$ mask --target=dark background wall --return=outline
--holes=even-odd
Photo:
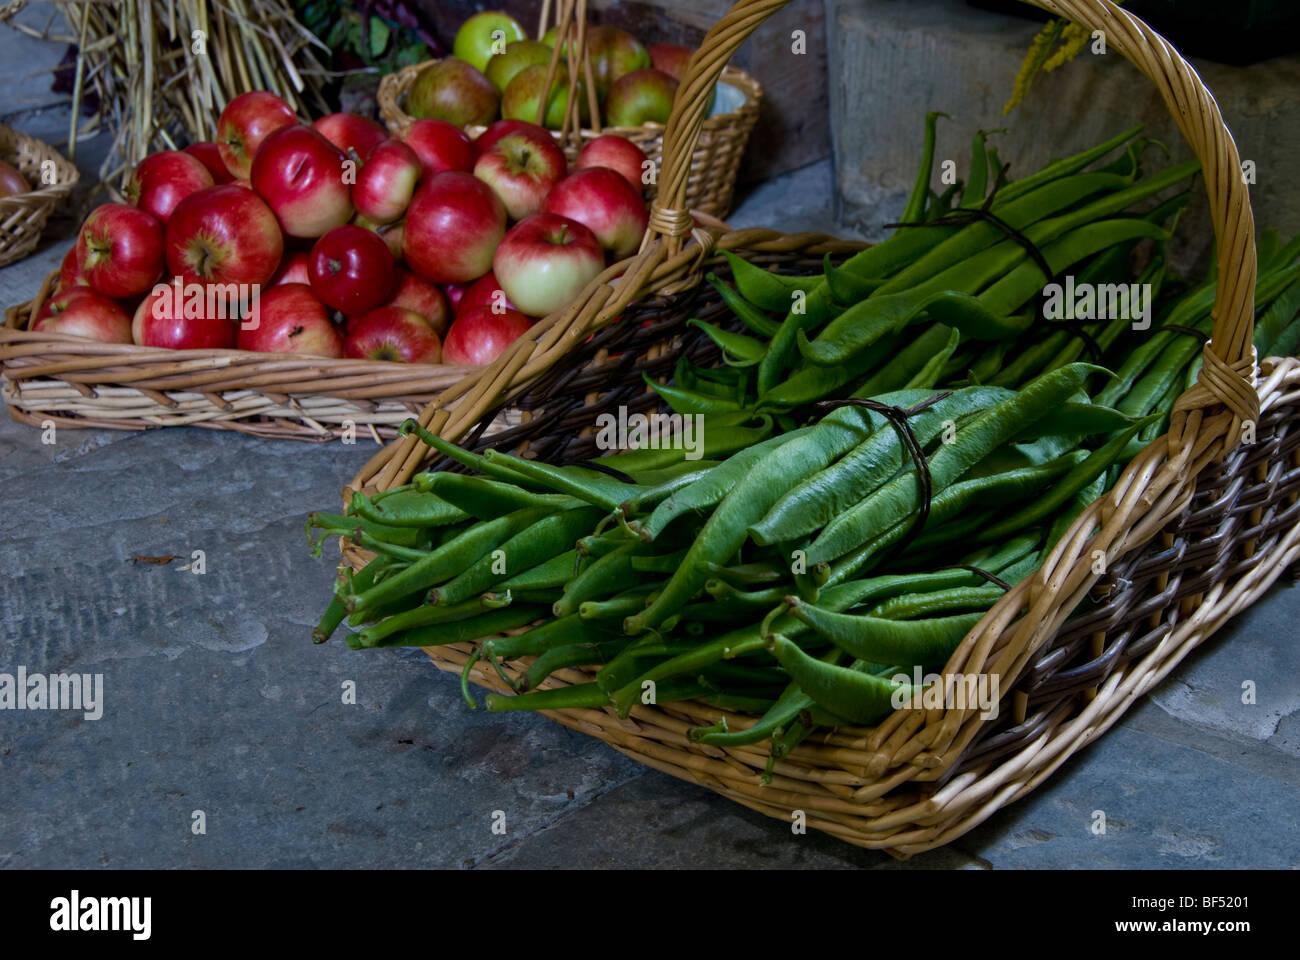
[[[822,0],[795,0],[758,28],[731,62],[756,77],[765,89],[760,122],[741,171],[741,182],[751,182],[806,165],[830,155],[829,120],[827,86],[825,18]],[[697,47],[707,31],[731,6],[723,0],[637,0],[633,2],[589,0],[590,20],[629,30],[647,45],[658,42]],[[541,5],[534,0],[494,0],[488,4],[462,0],[420,0],[419,6],[438,39],[448,48],[457,28],[468,16],[480,9],[504,9],[532,32],[536,28]],[[806,54],[792,53],[792,33],[801,29],[806,39]]]

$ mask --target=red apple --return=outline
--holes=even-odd
[[[357,175],[356,182],[352,187],[352,199],[357,213],[378,224],[390,223],[401,217],[407,208],[421,174],[421,161],[411,148],[399,140],[387,140],[374,148]]]
[[[409,266],[424,279],[437,283],[465,283],[478,278],[491,269],[495,250],[505,234],[507,215],[504,205],[488,185],[470,174],[458,172],[444,172],[432,176],[419,187],[408,209],[404,234],[404,257]]]
[[[493,260],[493,270],[507,296],[525,313],[532,316],[544,316],[564,306],[605,268],[604,254],[594,234],[579,222],[551,213],[539,213],[525,219],[511,228],[499,245]]]
[[[277,271],[270,282],[270,286],[294,283],[310,284],[310,277],[308,268],[309,256],[307,251],[296,250],[291,252],[286,252]]]
[[[387,246],[377,234],[360,226],[350,224],[334,228],[318,240],[310,252],[309,269],[312,289],[326,304],[350,316],[358,316],[376,308],[387,300],[393,288],[395,265]]]
[[[463,295],[456,307],[457,315],[467,310],[482,307],[488,307],[499,313],[509,310],[518,310],[515,304],[509,300],[493,272],[489,272],[464,290]]]
[[[651,68],[645,68],[628,73],[615,80],[604,102],[605,118],[609,126],[639,126],[649,122],[666,124],[671,112],[678,82],[664,72]]]
[[[351,358],[434,364],[441,361],[441,343],[437,334],[430,325],[419,313],[399,306],[383,306],[351,321],[345,344],[345,356]]]
[[[310,126],[298,125],[277,130],[265,138],[254,159],[251,174],[252,187],[272,208],[284,233],[299,237],[319,237],[335,227],[345,224],[354,215],[345,163],[349,160],[340,150]]]
[[[163,270],[163,227],[155,217],[145,211],[123,204],[110,203],[100,206],[87,217],[80,232],[76,245],[78,269],[92,288],[108,297],[125,298],[141,295],[157,281]]]
[[[185,197],[203,188],[213,186],[215,181],[203,162],[193,155],[179,151],[161,151],[148,156],[135,167],[126,188],[126,195],[131,204],[150,213],[165,224],[177,204]]]
[[[7,162],[0,160],[0,197],[18,196],[32,191],[26,179],[20,171]]]
[[[343,153],[358,161],[365,161],[369,156],[371,151],[389,136],[382,126],[373,120],[356,114],[346,113],[333,113],[317,120],[311,125]]]
[[[217,141],[223,161],[233,178],[248,177],[252,163],[260,144],[273,132],[284,127],[298,124],[298,119],[290,105],[274,94],[267,91],[253,91],[238,95],[229,102],[220,114],[217,127]]]
[[[447,333],[443,346],[443,362],[458,365],[481,366],[491,363],[520,336],[528,330],[531,324],[528,318],[516,310],[506,310],[499,313],[488,307],[476,307],[459,313]]]
[[[640,245],[648,222],[648,211],[640,191],[614,170],[602,167],[587,167],[561,180],[548,194],[543,208],[545,212],[567,217],[585,225],[594,233],[601,246],[619,260],[636,251]]]
[[[232,182],[234,178],[226,166],[221,153],[219,145],[213,141],[198,141],[184,148],[183,152],[196,157],[208,170],[213,179],[213,183],[217,185]]]
[[[61,263],[57,287],[59,291],[69,290],[74,288],[87,286],[87,281],[80,271],[77,262],[77,248],[75,244],[65,255]]]
[[[442,284],[442,289],[451,307],[453,313],[458,309],[468,289],[473,284],[451,283]]]
[[[166,228],[166,259],[171,273],[190,281],[207,281],[223,284],[266,284],[274,275],[280,264],[284,246],[283,236],[273,212],[255,192],[233,183],[200,190],[181,201],[174,210]]]
[[[567,158],[548,132],[539,128],[516,130],[499,139],[487,150],[480,154],[474,168],[474,175],[489,185],[502,200],[511,219],[518,220],[540,211],[544,200],[552,187],[564,177],[567,171]]]
[[[545,128],[524,120],[498,120],[491,124],[476,138],[472,142],[475,158],[489,149],[501,138],[512,132],[519,130],[533,130],[545,132]]]
[[[439,288],[409,271],[398,268],[392,294],[384,305],[402,307],[414,311],[422,316],[439,336],[443,335],[447,327],[450,315],[446,297]]]
[[[261,293],[254,322],[241,323],[236,340],[237,349],[250,351],[339,358],[343,357],[343,343],[331,320],[330,312],[307,284],[288,283]]]
[[[578,153],[575,164],[577,170],[593,167],[605,167],[616,171],[640,192],[644,188],[647,157],[641,149],[631,141],[618,135],[603,135],[585,144]]]
[[[472,172],[476,154],[468,135],[457,126],[440,120],[428,119],[414,120],[402,140],[412,149],[420,160],[425,177],[444,171]]]
[[[671,44],[653,44],[648,49],[651,65],[656,69],[670,76],[679,83],[684,79],[686,67],[694,51],[687,47]]]
[[[137,345],[175,349],[227,349],[235,347],[236,321],[227,318],[225,294],[209,285],[195,282],[182,283],[178,277],[170,284],[158,284],[141,302],[135,313],[132,323],[133,340]]]
[[[32,331],[69,334],[108,343],[132,343],[131,319],[119,303],[87,287],[73,287],[54,296],[43,305],[31,327]]]
[[[412,117],[443,120],[459,127],[488,124],[496,118],[501,96],[496,87],[475,67],[463,60],[451,57],[436,62],[420,71],[407,93],[406,110]]]

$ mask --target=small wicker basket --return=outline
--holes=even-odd
[[[1191,67],[1149,27],[1108,0],[1031,0],[1035,5],[1097,31],[1157,86],[1201,163],[1219,250],[1213,332],[1198,381],[1174,405],[1169,431],[1142,449],[1111,490],[1084,511],[1038,569],[1008,592],[965,638],[941,673],[997,677],[1002,694],[998,718],[982,716],[979,705],[897,711],[873,728],[846,727],[812,737],[775,765],[772,784],[760,784],[767,752],[760,746],[724,749],[693,743],[687,729],[718,720],[719,710],[694,703],[636,707],[626,721],[609,709],[548,711],[552,719],[604,740],[652,767],[707,787],[787,823],[793,810],[804,810],[809,825],[857,844],[905,856],[950,842],[1042,783],[1072,754],[1095,739],[1215,630],[1259,596],[1300,554],[1300,361],[1272,358],[1257,367],[1252,344],[1256,266],[1254,223],[1235,145],[1212,97]],[[683,206],[692,154],[710,85],[745,38],[787,0],[740,0],[709,33],[680,90],[664,138],[664,168],[646,242],[623,270],[595,280],[576,302],[546,320],[542,337],[521,339],[492,366],[450,389],[421,414],[421,424],[447,438],[482,447],[482,430],[507,402],[526,410],[525,422],[492,442],[548,459],[581,459],[594,412],[634,390],[615,355],[642,356],[627,330],[653,309],[649,330],[670,338],[666,350],[646,351],[669,369],[677,351],[697,349],[697,335],[680,329],[686,317],[707,315],[709,295],[699,289],[703,268],[721,248],[774,258],[843,252],[824,236],[694,230]],[[388,490],[429,465],[428,449],[409,436],[378,452],[345,490]],[[425,650],[439,668],[459,672],[475,645],[459,643]],[[567,341],[608,354],[603,382],[591,379],[601,359],[556,349]],[[500,678],[479,662],[475,682],[499,689]],[[589,680],[581,669],[555,674],[553,685]],[[344,554],[355,567],[367,557],[347,546]],[[1240,445],[1247,424],[1254,426],[1254,443]],[[1098,553],[1106,559],[1104,577],[1095,570]],[[732,730],[753,720],[730,717]]]
[[[24,258],[35,249],[50,214],[72,191],[79,179],[77,168],[48,144],[0,124],[0,158],[17,168],[35,189],[23,194],[0,198],[0,268]]]
[[[762,96],[762,86],[748,73],[726,65],[717,79],[731,89],[729,98],[740,101],[733,107],[704,118],[698,131],[688,172],[685,201],[686,208],[722,218],[730,211],[738,171],[749,138],[758,118]],[[581,146],[601,135],[617,134],[635,143],[655,165],[656,170],[662,170],[664,124],[650,123],[629,128],[620,126],[584,128],[571,135],[567,128],[553,132],[572,164]],[[404,110],[406,95],[420,73],[439,62],[433,60],[407,67],[382,77],[377,96],[381,117],[393,134],[403,137],[415,119]],[[567,35],[571,17],[585,23],[585,0],[561,0],[556,19],[562,35]],[[548,10],[544,7],[537,35],[546,32]],[[466,128],[470,137],[477,137],[485,127]],[[658,185],[650,184],[647,191],[653,198]],[[590,70],[584,53],[578,56]],[[576,71],[571,83],[577,83]]]

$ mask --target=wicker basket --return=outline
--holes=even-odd
[[[610,709],[552,711],[548,715],[660,770],[707,787],[788,823],[793,810],[803,810],[810,825],[856,844],[907,856],[951,841],[1042,782],[1073,753],[1097,737],[1202,641],[1261,594],[1300,554],[1296,420],[1300,403],[1300,361],[1270,358],[1257,371],[1253,349],[1254,225],[1236,148],[1212,98],[1190,66],[1146,25],[1106,0],[1034,0],[1036,5],[1106,34],[1108,41],[1157,85],[1202,165],[1219,249],[1214,325],[1198,382],[1176,401],[1168,433],[1152,442],[1131,462],[1113,488],[1083,512],[1037,571],[1007,593],[960,644],[942,673],[997,677],[1003,694],[998,718],[981,719],[978,708],[897,711],[874,728],[842,728],[810,738],[777,765],[771,786],[759,785],[766,752],[761,746],[721,750],[688,741],[689,727],[718,720],[719,710],[694,703],[635,708],[625,721]],[[501,405],[540,402],[540,428],[527,419],[508,439],[541,455],[566,457],[579,450],[603,391],[627,390],[618,380],[592,383],[572,360],[558,365],[548,343],[609,335],[605,327],[642,296],[658,292],[666,326],[700,308],[699,271],[715,249],[819,252],[830,244],[824,237],[694,231],[682,205],[692,147],[710,85],[739,44],[785,0],[740,0],[710,32],[681,89],[665,135],[664,166],[647,241],[619,279],[600,278],[572,306],[548,319],[546,342],[519,342],[493,365],[444,394],[419,419],[444,437],[473,441]],[[426,450],[409,436],[380,451],[353,481],[353,488],[384,489],[402,483],[427,462]],[[459,671],[473,648],[466,644],[426,650],[442,669]],[[501,683],[490,668],[475,669],[476,682],[492,687]],[[590,679],[577,669],[552,678],[555,684]],[[1246,423],[1255,425],[1255,443],[1238,447]],[[1098,550],[1107,559],[1105,583],[1093,569]],[[345,547],[354,566],[365,557]],[[751,721],[734,716],[732,730]],[[691,349],[684,335],[674,349]],[[1104,604],[1087,611],[1090,596]]]
[[[735,89],[744,100],[734,109],[705,118],[697,133],[688,173],[685,200],[686,208],[722,218],[730,211],[737,174],[746,145],[758,118],[763,89],[751,75],[726,65],[717,79]],[[610,134],[622,136],[637,144],[657,168],[661,169],[665,126],[656,122],[634,127],[582,128],[575,138],[565,130],[553,132],[572,164],[581,145],[599,136]],[[393,134],[403,136],[415,119],[404,111],[405,96],[420,72],[435,65],[437,60],[409,66],[382,78],[377,96],[381,116]],[[555,18],[563,33],[571,14],[585,20],[585,1],[581,0],[575,5],[561,1],[561,9]],[[542,35],[548,26],[545,7],[537,35]],[[485,127],[471,127],[466,129],[471,137],[477,137]],[[648,191],[653,197],[658,185],[649,185]]]
[[[0,158],[17,168],[29,183],[40,188],[20,195],[0,198],[0,268],[24,258],[35,249],[48,218],[57,205],[69,195],[80,177],[75,166],[47,144],[0,124]]]

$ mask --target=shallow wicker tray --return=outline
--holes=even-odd
[[[1034,0],[1034,4],[1097,31],[1158,87],[1202,166],[1219,251],[1214,326],[1198,381],[1175,402],[1169,432],[1142,449],[1111,490],[1085,510],[1036,572],[1007,592],[960,644],[942,673],[998,677],[1003,695],[998,719],[981,719],[977,707],[896,711],[874,728],[839,729],[806,742],[778,764],[770,787],[758,782],[768,754],[763,745],[727,750],[693,744],[685,735],[690,726],[717,721],[718,709],[692,703],[635,708],[626,721],[606,709],[551,711],[552,718],[596,737],[662,771],[706,786],[789,824],[792,810],[804,810],[810,825],[856,844],[908,855],[947,843],[1039,784],[1073,753],[1101,734],[1193,648],[1257,597],[1300,553],[1294,425],[1300,405],[1300,361],[1269,359],[1257,370],[1252,341],[1256,268],[1253,221],[1236,148],[1212,97],[1190,66],[1149,27],[1107,0]],[[664,164],[647,240],[621,276],[598,277],[578,301],[549,319],[548,342],[518,342],[491,367],[444,393],[420,415],[422,424],[445,437],[472,442],[505,403],[543,411],[538,427],[526,418],[509,436],[512,449],[563,460],[579,450],[607,394],[628,390],[626,373],[564,389],[584,372],[578,357],[546,352],[548,343],[605,336],[615,318],[636,319],[628,304],[650,293],[664,294],[664,325],[697,312],[701,272],[715,249],[816,252],[831,243],[827,238],[748,231],[720,234],[694,229],[682,206],[693,145],[710,87],[733,52],[785,0],[740,0],[707,35],[676,100],[664,139]],[[348,489],[388,489],[429,465],[428,450],[409,436],[379,451]],[[428,648],[438,667],[459,671],[473,645]],[[668,345],[670,351],[690,350],[698,334],[686,330]],[[1100,588],[1093,564],[1099,550],[1110,574]],[[1246,423],[1256,424],[1254,445],[1239,447]],[[500,678],[476,668],[476,682],[494,687]],[[582,671],[569,671],[554,682],[580,682]],[[1099,609],[1087,606],[1096,588],[1105,596]],[[348,562],[359,564],[365,556],[345,547]]]
[[[20,195],[0,198],[0,267],[6,266],[24,258],[35,249],[50,214],[72,191],[79,179],[77,168],[48,144],[0,124],[0,158],[17,168],[34,190]],[[46,170],[52,171],[54,182],[44,183]]]

